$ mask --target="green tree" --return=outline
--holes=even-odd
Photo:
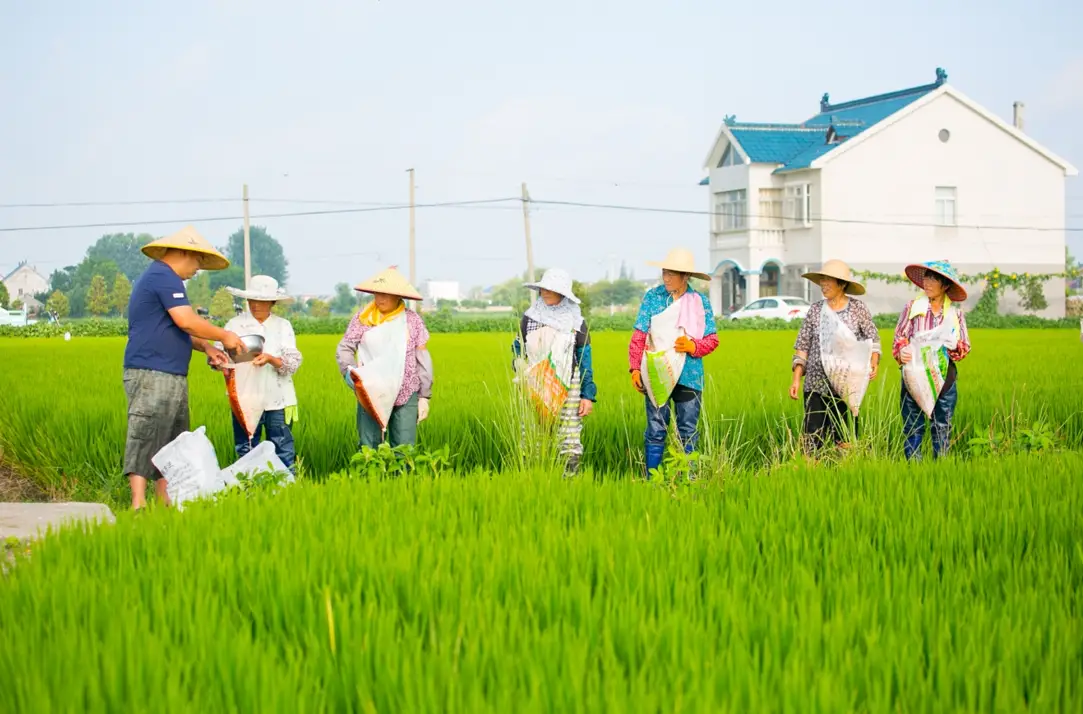
[[[250,226],[250,240],[252,267],[252,275],[268,275],[276,279],[283,288],[287,285],[288,263],[281,244],[275,239],[261,226]],[[227,270],[211,272],[210,277],[211,290],[216,290],[220,287],[227,286],[240,287],[244,285],[244,232],[243,227],[230,236],[225,247],[220,249],[232,263]]]
[[[615,281],[600,281],[592,285],[590,289],[590,297],[593,303],[599,307],[612,305],[619,306],[632,304],[642,296],[642,287],[637,283],[629,279],[619,279]]]
[[[317,318],[328,317],[330,314],[330,307],[328,302],[314,298],[308,302],[308,311],[310,316]]]
[[[54,291],[50,296],[46,302],[46,308],[50,313],[55,313],[58,318],[66,318],[70,313],[70,305],[68,297],[62,292],[58,291]]]
[[[14,310],[22,310],[24,304],[22,300],[16,298],[11,304],[11,308]]]
[[[9,304],[10,296],[6,287],[1,281],[0,284],[0,308],[4,307]]]
[[[352,314],[357,308],[359,304],[357,294],[348,283],[338,283],[335,287],[335,295],[330,304],[330,311],[334,314]]]
[[[122,273],[128,278],[129,282],[134,282],[142,273],[151,262],[140,250],[156,238],[149,234],[117,233],[104,235],[87,250],[86,260],[97,262],[109,261],[115,264]]]
[[[210,277],[210,273],[205,271],[201,271],[193,278],[186,282],[186,290],[189,302],[192,306],[205,308],[209,309],[213,298],[213,292],[211,288]]]
[[[229,319],[235,315],[235,310],[232,296],[223,286],[215,292],[210,305],[210,313],[212,317],[219,319]]]
[[[114,282],[112,291],[110,296],[112,308],[121,316],[125,316],[126,314],[131,293],[131,283],[126,275],[122,272],[118,272]]]
[[[524,287],[524,283],[528,281],[528,274],[526,270],[522,275],[510,279],[494,287],[491,295],[492,305],[522,307],[531,303],[534,298],[533,291]],[[544,274],[545,268],[535,268],[535,278],[539,279]]]
[[[572,290],[576,297],[580,299],[580,305],[582,313],[585,317],[589,317],[592,307],[590,291],[588,286],[578,281],[573,281]]]
[[[86,295],[86,310],[94,316],[105,316],[110,310],[110,302],[105,280],[101,275],[94,275],[91,280]]]

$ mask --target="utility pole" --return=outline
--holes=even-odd
[[[417,287],[416,278],[416,244],[415,221],[415,192],[414,169],[412,168],[407,170],[410,180],[409,193],[409,277],[411,285]]]
[[[250,233],[249,206],[248,187],[245,183],[243,189],[244,234],[245,289],[249,290],[251,279],[251,256]]]
[[[535,281],[535,272],[532,247],[530,222],[529,205],[530,199],[525,181],[521,186],[522,192],[522,198],[527,261],[528,269],[528,281],[532,283]]]

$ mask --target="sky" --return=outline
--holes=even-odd
[[[242,225],[242,185],[249,184],[251,217],[281,242],[289,260],[291,293],[329,293],[336,282],[356,283],[392,263],[408,268],[408,200],[410,168],[415,168],[417,279],[458,280],[464,289],[500,282],[526,269],[522,207],[518,201],[445,207],[426,204],[517,198],[525,181],[533,199],[708,211],[703,163],[726,113],[747,121],[798,122],[815,114],[824,91],[835,102],[932,82],[941,66],[958,89],[1010,122],[1012,101],[1026,102],[1026,132],[1057,154],[1083,169],[1083,44],[1083,4],[1069,0],[1006,0],[969,11],[962,2],[870,3],[838,13],[820,4],[782,0],[761,4],[679,0],[509,2],[505,0],[364,0],[298,3],[275,0],[195,0],[181,5],[115,0],[28,2],[0,0],[0,204],[159,201],[189,202],[101,206],[0,207],[0,228],[107,224],[99,227],[0,232],[0,271],[26,259],[44,274],[76,262],[101,234],[116,231],[167,234],[190,222],[217,246]],[[579,280],[596,280],[622,260],[642,278],[670,247],[686,246],[707,269],[708,216],[542,205],[531,209],[535,264],[565,267]],[[1067,183],[1069,226],[1083,227],[1083,183],[1078,176]],[[1083,232],[1068,236],[1075,255],[1083,254]],[[347,213],[264,217],[314,211],[352,211]]]

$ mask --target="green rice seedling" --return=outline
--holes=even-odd
[[[124,340],[116,338],[80,338],[69,341],[32,339],[1,339],[0,408],[4,421],[0,436],[6,459],[55,492],[81,498],[123,498],[127,488],[119,471],[124,441],[126,404],[120,377]],[[955,420],[956,447],[965,451],[971,438],[993,426],[1006,435],[1010,450],[1023,447],[1014,434],[1039,422],[1049,426],[1059,447],[1083,448],[1083,406],[1075,392],[1080,345],[1073,330],[973,330],[974,351],[959,367],[960,398]],[[778,332],[723,331],[718,350],[705,360],[708,378],[704,398],[700,451],[707,469],[758,470],[794,458],[803,407],[786,395],[794,334]],[[516,405],[511,377],[510,333],[435,334],[430,343],[437,372],[431,416],[419,426],[419,446],[431,450],[448,444],[457,468],[503,471],[531,465],[520,461],[520,425],[529,422]],[[305,360],[295,379],[302,412],[294,430],[305,472],[316,477],[345,468],[358,447],[355,426],[356,401],[337,373],[333,355],[337,339],[332,335],[302,335],[299,339]],[[600,333],[593,337],[595,378],[600,390],[594,413],[584,421],[584,467],[602,475],[625,476],[641,473],[645,411],[643,398],[629,384],[626,355],[628,334]],[[898,370],[888,355],[861,408],[861,433],[854,450],[874,460],[901,460]],[[233,459],[232,430],[222,377],[208,370],[197,354],[190,377],[192,425],[204,424],[224,466]],[[1035,369],[1034,354],[1042,355],[1041,369]],[[884,331],[881,338],[886,346],[891,333]]]
[[[628,481],[553,478],[552,473],[467,473],[460,478],[336,479],[210,503],[194,503],[183,512],[120,513],[115,526],[73,528],[47,537],[0,578],[0,711],[217,711],[606,712],[1083,711],[1083,563],[1077,522],[1083,503],[1083,455],[1068,451],[922,464],[843,461],[830,471],[797,461],[670,490]]]

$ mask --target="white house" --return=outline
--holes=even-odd
[[[428,280],[424,285],[422,292],[423,296],[432,304],[435,305],[437,301],[442,300],[457,302],[462,299],[460,285],[457,281],[442,281]]]
[[[24,261],[19,263],[13,271],[4,277],[2,281],[8,292],[11,301],[19,300],[25,303],[36,294],[47,292],[49,287],[49,281]]]
[[[1022,132],[1022,105],[1016,102],[1013,123],[1005,122],[948,84],[945,70],[937,69],[934,83],[834,105],[824,93],[817,115],[798,124],[746,123],[727,115],[707,158],[710,211],[710,251],[712,270],[711,305],[722,314],[762,297],[784,294],[817,299],[820,292],[799,275],[835,257],[847,261],[854,269],[899,275],[906,263],[949,259],[962,274],[978,273],[996,267],[1009,272],[1040,274],[1063,272],[1065,253],[1065,180],[1079,172]],[[873,313],[898,311],[913,289],[874,281],[869,283],[867,300]],[[1064,280],[1054,279],[1045,284],[1049,316],[1065,315]],[[1001,302],[1002,311],[1021,312],[1017,295],[1009,291]],[[972,307],[982,286],[969,286]]]

